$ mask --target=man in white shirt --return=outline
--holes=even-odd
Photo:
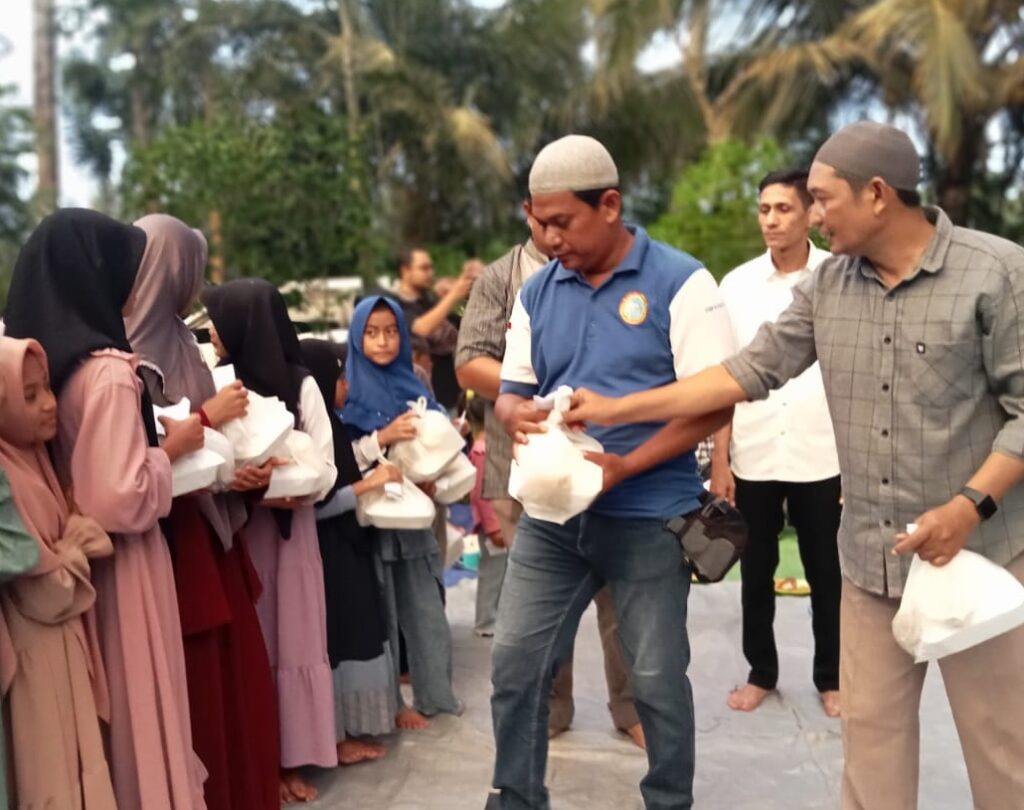
[[[750,544],[741,562],[744,654],[751,667],[747,683],[729,693],[727,704],[735,710],[752,711],[777,687],[778,658],[773,629],[775,606],[774,574],[779,562],[779,535],[788,521],[796,529],[800,554],[811,590],[812,624],[815,645],[813,677],[827,715],[839,717],[839,615],[841,579],[837,540],[841,511],[841,490],[837,452],[819,365],[815,364],[764,400],[736,405],[733,421],[715,435],[711,482],[711,491],[730,500],[744,513],[750,528]],[[759,223],[768,251],[727,274],[720,287],[740,348],[749,344],[763,323],[774,322],[793,301],[793,287],[810,276],[829,253],[814,246],[808,239],[812,200],[806,189],[807,173],[798,169],[772,172],[759,183]]]

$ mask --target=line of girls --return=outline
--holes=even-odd
[[[348,364],[331,343],[298,340],[280,293],[266,281],[243,279],[204,289],[207,248],[202,234],[169,215],[148,215],[131,226],[85,209],[62,209],[43,220],[20,251],[9,290],[0,349],[0,682],[7,735],[0,806],[29,810],[264,810],[317,797],[304,766],[328,767],[378,758],[386,751],[369,737],[425,725],[430,714],[461,711],[451,687],[451,641],[443,607],[438,546],[430,532],[385,532],[360,527],[353,511],[360,496],[402,476],[382,459],[388,445],[415,435],[404,404],[428,393],[413,373],[408,332],[398,306],[378,297],[365,300],[356,308]],[[237,468],[230,491],[172,497],[172,462],[202,446],[204,433],[246,413],[249,391],[281,399],[321,453],[320,491],[308,498],[268,501],[263,497],[278,460]],[[201,298],[212,320],[211,339],[221,359],[234,365],[237,381],[219,391],[182,316]],[[163,420],[164,437],[159,439],[152,408],[189,398],[194,412],[184,421]],[[405,707],[399,687],[399,637],[406,648],[415,703]]]

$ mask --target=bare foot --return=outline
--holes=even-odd
[[[280,792],[283,800],[286,792],[291,797],[284,800],[289,803],[294,802],[307,802],[314,801],[318,796],[318,791],[301,777],[295,769],[282,769],[280,777]]]
[[[387,752],[384,746],[373,742],[361,740],[356,738],[349,737],[337,744],[338,761],[340,765],[352,765],[360,762],[377,760],[383,758]]]
[[[756,710],[762,703],[768,695],[775,691],[765,689],[748,683],[731,691],[727,699],[727,704],[732,710],[750,712]]]
[[[833,718],[837,718],[841,717],[841,711],[840,692],[837,690],[829,690],[820,692],[820,696],[824,711],[827,716]]]
[[[396,726],[401,729],[408,730],[419,730],[427,728],[429,724],[429,720],[417,711],[409,707],[403,707],[398,713],[396,717]]]
[[[644,750],[646,750],[646,745],[645,736],[641,725],[639,722],[627,729],[624,732],[631,740],[635,745]]]

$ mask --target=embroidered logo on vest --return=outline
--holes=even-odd
[[[648,299],[642,292],[636,291],[632,291],[625,294],[620,302],[619,309],[619,314],[622,320],[626,323],[635,326],[643,323],[646,319],[648,315]]]

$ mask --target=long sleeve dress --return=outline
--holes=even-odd
[[[322,498],[333,485],[336,476],[331,425],[320,391],[312,377],[306,377],[301,384],[299,429],[310,435],[323,461],[320,490],[307,504],[292,510],[290,538],[283,537],[271,509],[257,505],[243,531],[248,542],[250,555],[263,587],[257,609],[277,687],[281,734],[281,766],[288,768],[306,765],[337,766],[332,675],[327,651],[326,620],[323,575],[313,502]]]
[[[94,565],[93,582],[97,592],[97,618],[110,691],[110,763],[118,808],[136,810],[206,810],[203,795],[204,768],[193,750],[181,629],[170,551],[157,522],[171,510],[171,465],[165,452],[149,446],[140,413],[141,389],[134,355],[110,348],[93,353],[76,368],[60,392],[58,410],[57,466],[64,486],[73,489],[73,498],[82,514],[94,518],[111,536],[116,554]]]
[[[57,568],[38,575],[25,574],[4,588],[0,602],[18,664],[13,679],[5,685],[10,714],[17,807],[32,810],[43,808],[59,810],[117,810],[100,730],[99,717],[108,715],[108,697],[99,652],[83,618],[88,619],[96,596],[89,579],[90,566],[87,556],[109,553],[111,541],[95,522],[73,517],[52,550],[60,562]]]

